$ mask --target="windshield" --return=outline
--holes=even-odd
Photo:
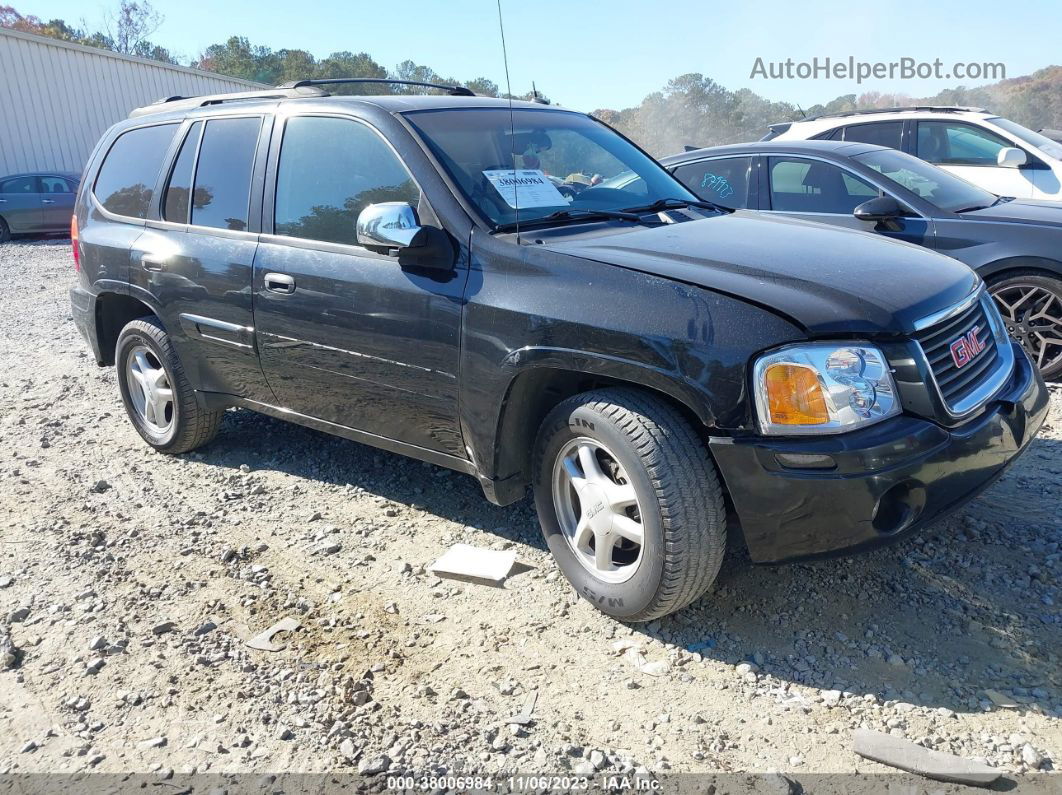
[[[1062,144],[1008,119],[1000,117],[994,117],[987,120],[996,126],[1008,132],[1023,141],[1040,150],[1045,154],[1056,159],[1062,159]]]
[[[616,211],[645,206],[661,199],[698,200],[658,164],[609,128],[579,112],[513,108],[511,126],[508,107],[412,111],[405,118],[416,128],[469,201],[496,227],[532,222],[565,210],[575,216],[594,211]]]
[[[881,149],[854,156],[853,159],[873,169],[882,175],[906,188],[940,209],[953,212],[990,206],[996,202],[998,197],[944,170],[905,153],[894,150]]]

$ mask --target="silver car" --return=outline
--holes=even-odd
[[[34,234],[69,231],[74,204],[80,179],[79,175],[63,172],[47,172],[43,173],[19,174],[0,177],[0,242],[5,242],[15,234]]]

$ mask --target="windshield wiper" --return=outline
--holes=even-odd
[[[663,198],[644,206],[624,208],[625,212],[644,213],[659,212],[670,209],[679,209],[687,207],[695,207],[703,209],[708,209],[724,213],[731,213],[733,210],[706,200],[689,200],[674,198]]]
[[[507,231],[545,224],[552,224],[567,221],[580,221],[600,219],[611,219],[635,222],[642,222],[642,218],[635,213],[617,210],[571,208],[555,212],[549,215],[503,224],[496,226],[496,231]]]

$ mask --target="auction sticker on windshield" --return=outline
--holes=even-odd
[[[550,207],[565,207],[568,203],[542,170],[512,169],[500,169],[496,170],[486,170],[482,172],[509,206],[513,208]]]

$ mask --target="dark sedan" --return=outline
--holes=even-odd
[[[1023,345],[1046,378],[1062,375],[1062,204],[996,196],[926,162],[899,151],[869,144],[826,141],[755,142],[693,150],[660,161],[701,198],[731,208],[780,213],[798,218],[868,231],[933,249],[963,261],[983,277],[1001,309],[1011,334]]]
[[[63,172],[42,172],[9,175],[0,178],[0,242],[6,242],[13,234],[38,234],[56,232],[69,232],[76,194],[80,179],[79,175]]]

